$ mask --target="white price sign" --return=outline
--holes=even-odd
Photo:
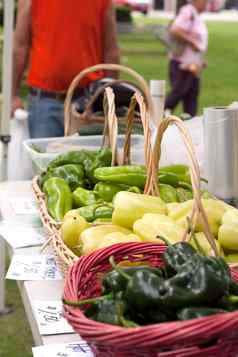
[[[33,357],[86,357],[93,357],[94,355],[91,350],[87,343],[82,340],[78,342],[65,344],[55,344],[43,346],[36,347],[32,349],[33,353]]]
[[[51,335],[68,333],[72,333],[74,332],[72,328],[67,321],[63,316],[63,309],[62,302],[57,300],[58,301],[49,301],[35,300],[34,303],[34,311],[37,322],[39,329],[40,335]]]
[[[37,246],[43,244],[46,240],[43,227],[39,227],[15,226],[10,225],[12,224],[7,223],[3,223],[1,224],[0,225],[0,234],[13,249],[26,247],[31,246]]]
[[[38,214],[38,211],[36,201],[32,198],[28,197],[30,198],[11,198],[9,199],[9,203],[15,215],[33,215]]]
[[[62,276],[57,267],[54,257],[50,255],[17,255],[17,254],[13,256],[8,272],[7,271],[6,279],[15,280],[27,280],[31,281],[36,280],[61,280]]]

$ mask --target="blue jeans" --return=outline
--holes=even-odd
[[[28,122],[30,137],[33,138],[56,137],[64,136],[64,103],[55,99],[42,97],[39,95],[29,95],[28,103],[28,107],[29,115]]]

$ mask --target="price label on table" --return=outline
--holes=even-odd
[[[94,355],[91,350],[87,343],[82,340],[78,342],[74,343],[62,344],[55,344],[43,346],[36,347],[32,349],[33,353],[33,357],[86,357],[93,357]]]
[[[9,203],[11,207],[14,214],[17,215],[33,215],[38,214],[38,210],[36,202],[33,198],[29,197],[25,198],[11,198],[9,199]]]
[[[61,280],[62,276],[58,269],[55,261],[54,256],[48,255],[14,255],[12,260],[8,271],[5,279],[18,280]]]
[[[26,247],[31,246],[36,246],[40,245],[44,243],[46,239],[43,227],[35,227],[14,226],[11,224],[5,222],[0,224],[0,234],[13,249]]]
[[[34,303],[34,311],[38,326],[40,334],[43,335],[51,335],[68,333],[72,333],[74,332],[72,328],[67,321],[63,316],[63,309],[62,302],[57,300],[58,301],[49,301],[35,300]]]

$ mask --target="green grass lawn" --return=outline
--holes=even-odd
[[[200,113],[205,106],[226,105],[238,99],[238,91],[237,74],[238,66],[237,61],[238,57],[237,34],[237,23],[209,23],[210,44],[207,58],[209,66],[204,72],[202,84],[200,103]],[[122,63],[133,68],[143,75],[147,80],[152,79],[167,79],[167,58],[165,54],[164,49],[155,39],[151,31],[133,34],[120,36],[120,43],[122,51]],[[7,282],[7,302],[14,305],[14,313],[4,318],[0,317],[0,357],[26,357],[31,356],[31,347],[33,343],[16,285],[14,282]],[[147,24],[152,24],[157,21],[144,19]]]
[[[238,46],[235,45],[237,41],[237,23],[210,23],[208,24],[209,32],[209,48],[207,56],[208,68],[203,72],[201,93],[200,98],[199,112],[201,113],[203,108],[208,106],[227,105],[233,101],[238,99],[238,86],[236,73],[238,68],[237,64],[238,52]],[[153,33],[148,32],[144,33],[138,33],[135,35],[121,35],[120,40],[122,52],[122,63],[132,67],[144,76],[147,80],[152,79],[167,79],[167,70],[168,60],[163,48],[158,41],[154,39]],[[169,89],[169,82],[166,87]],[[141,54],[138,50],[143,51]]]

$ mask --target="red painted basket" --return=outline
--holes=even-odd
[[[97,356],[104,357],[140,357],[144,356],[153,357],[194,357],[200,356],[209,357],[215,354],[220,357],[232,357],[238,355],[238,312],[226,313],[185,321],[179,321],[149,325],[141,327],[131,328],[126,328],[102,323],[86,318],[82,310],[64,304],[64,309],[65,317],[77,333],[88,342]],[[163,245],[148,243],[127,243],[125,244],[117,244],[97,251],[87,256],[82,256],[69,270],[64,291],[64,298],[73,301],[96,296],[100,294],[100,279],[101,275],[111,269],[109,262],[109,258],[112,254],[117,262],[126,261],[146,261],[155,266],[162,266],[162,255],[166,247]],[[234,279],[238,281],[238,271],[231,270]]]

